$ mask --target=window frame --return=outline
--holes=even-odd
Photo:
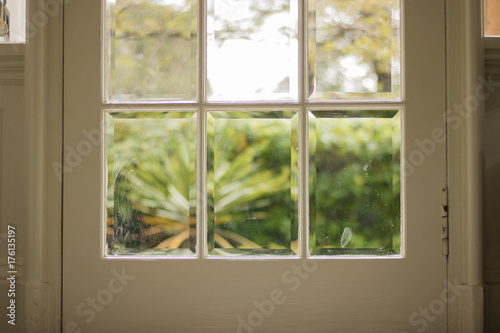
[[[308,91],[309,63],[308,59],[310,27],[308,23],[309,9],[308,1],[292,0],[297,1],[298,43],[297,47],[298,57],[298,100],[248,101],[209,101],[207,94],[208,74],[208,17],[207,0],[198,0],[196,11],[198,15],[196,47],[198,56],[197,67],[197,99],[193,101],[179,101],[173,100],[149,101],[131,100],[116,101],[107,96],[107,69],[110,59],[109,43],[107,31],[109,23],[107,16],[108,8],[103,5],[101,17],[103,30],[101,36],[101,74],[102,133],[106,133],[106,111],[122,112],[175,111],[185,111],[198,110],[198,124],[197,183],[198,188],[196,257],[206,259],[236,259],[231,257],[210,255],[208,251],[207,234],[208,225],[207,186],[207,114],[211,111],[226,111],[230,108],[240,111],[265,110],[273,111],[293,109],[298,112],[299,152],[299,183],[298,234],[299,252],[293,258],[339,259],[340,255],[315,255],[309,251],[310,233],[309,198],[309,119],[308,115],[310,111],[339,110],[399,110],[401,135],[400,150],[404,145],[405,82],[404,39],[404,1],[392,0],[399,3],[399,16],[398,45],[400,54],[399,63],[399,79],[400,97],[375,99],[367,98],[354,99],[346,98],[322,99],[312,98],[313,94]],[[371,255],[359,254],[349,255],[349,258],[382,258],[386,259],[405,258],[406,242],[404,205],[405,189],[404,182],[401,180],[400,249],[398,254]],[[106,256],[106,208],[104,204],[102,215],[102,259],[110,260],[127,259],[142,260],[144,256],[134,256],[130,255]],[[240,255],[236,260],[249,260],[284,259],[288,256],[270,255],[260,255],[256,256]],[[102,200],[106,200],[107,183],[104,178]],[[169,256],[163,259],[189,259],[189,256]],[[104,150],[103,155],[103,170],[107,170],[106,155]],[[404,178],[403,162],[400,162],[400,178]],[[150,259],[160,259],[161,256],[145,256]],[[341,92],[338,94],[347,96],[351,93]],[[391,68],[394,59],[391,55]],[[394,30],[394,18],[391,26]]]

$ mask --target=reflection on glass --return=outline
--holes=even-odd
[[[197,53],[197,9],[195,0],[107,0],[106,29],[105,99],[109,102],[150,101],[194,101],[197,97],[197,67],[196,63]]]
[[[207,98],[211,101],[248,101],[271,100],[298,100],[298,5],[297,0],[208,0],[208,27]]]
[[[401,136],[399,111],[378,111],[317,111],[309,112],[309,145],[310,175],[309,179],[310,213],[310,253],[314,255],[367,254],[378,255],[400,254],[401,243],[400,190],[400,140]]]
[[[399,0],[362,0],[358,1],[344,0],[333,1],[327,0],[308,0],[308,95],[311,100],[356,99],[399,99],[401,82],[400,73],[400,7]]]
[[[232,112],[213,111],[208,113],[207,139],[208,143],[208,252],[212,255],[295,255],[298,251],[298,115],[295,111],[271,112],[260,111]]]
[[[115,255],[187,255],[191,256],[195,253],[196,235],[196,112],[109,112],[106,119],[107,175],[107,246],[108,256]]]

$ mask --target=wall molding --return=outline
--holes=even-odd
[[[500,38],[496,37],[483,37],[484,53],[484,71],[486,75],[492,74],[494,80],[500,80]]]
[[[483,146],[482,141],[484,121],[484,103],[476,99],[477,103],[468,108],[468,116],[464,118],[460,126],[453,128],[448,121],[448,172],[450,233],[449,237],[450,251],[448,269],[449,281],[458,280],[464,290],[463,296],[448,304],[448,331],[460,333],[480,333],[484,331],[484,287],[482,257],[483,200],[482,196],[483,164]],[[445,0],[447,11],[447,88],[447,106],[461,105],[475,96],[478,87],[477,78],[485,74],[484,49],[482,33],[482,14],[481,1],[473,0]],[[496,68],[498,57],[493,52],[490,56],[491,71]]]
[[[0,55],[0,85],[23,85],[24,83],[25,67],[24,62],[25,58],[24,55]]]
[[[485,271],[485,283],[489,285],[492,284],[496,284],[500,285],[500,268],[486,268]]]
[[[490,74],[492,75],[494,80],[496,81],[500,80],[500,49],[495,48],[491,48],[487,46],[485,49],[484,57],[485,63],[485,69],[484,67],[485,74]]]
[[[7,272],[11,270],[8,266],[8,261],[7,257],[1,257],[0,260],[0,283],[3,282],[7,282],[6,278],[10,275]],[[16,257],[16,260],[15,265],[17,273],[16,274],[16,283],[18,283],[23,282],[24,278],[23,279],[24,273],[24,267],[23,258],[19,257]]]
[[[63,73],[62,38],[63,6],[61,1],[57,11],[43,24],[38,24],[40,15],[45,13],[49,0],[27,1],[27,14],[28,30],[32,26],[26,42],[25,55],[25,100],[24,128],[26,135],[23,151],[27,165],[24,177],[27,181],[26,202],[27,219],[24,224],[26,232],[24,259],[25,303],[24,332],[62,332],[61,323],[61,286],[61,267],[62,189],[61,184],[54,175],[50,165],[52,161],[62,162],[62,91]],[[12,45],[9,52],[14,52]],[[18,51],[23,52],[21,46]]]

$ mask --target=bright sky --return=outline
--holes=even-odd
[[[248,20],[253,19],[249,8],[250,1],[216,0],[214,4],[213,11],[209,13],[208,24],[208,77],[213,93],[211,100],[263,100],[289,98],[297,99],[298,67],[298,45],[296,29],[297,23],[297,8],[293,8],[288,12],[278,13],[267,18],[265,22],[256,33],[250,35],[248,39],[237,39],[225,41],[221,44],[217,39],[217,30],[225,29],[220,18],[233,24],[239,24],[244,29],[249,25]],[[290,87],[294,87],[287,92],[274,93],[279,83],[288,77]],[[284,26],[293,34],[287,36],[280,31]],[[291,1],[296,7],[297,1]]]

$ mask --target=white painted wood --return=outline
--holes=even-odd
[[[466,127],[468,136],[467,137],[466,155],[467,161],[466,167],[467,171],[467,192],[469,196],[467,208],[467,245],[467,263],[468,267],[467,274],[467,284],[470,286],[482,286],[483,282],[482,273],[482,196],[483,164],[484,160],[482,138],[484,123],[484,103],[478,100],[477,106],[471,109],[471,115]],[[466,54],[467,64],[465,73],[467,80],[466,87],[466,92],[467,96],[465,102],[467,107],[469,97],[477,98],[477,83],[473,80],[479,76],[484,76],[484,64],[483,47],[481,35],[481,14],[481,5],[476,1],[469,0],[466,4],[466,31],[468,32],[465,37]]]
[[[26,291],[24,321],[26,332],[56,332],[60,330],[61,301],[61,184],[60,179],[52,168],[53,162],[61,162],[62,130],[62,2],[56,1],[49,12],[46,6],[49,1],[29,1],[27,11],[29,33],[25,53],[25,94],[30,97],[25,100],[24,126],[25,132],[25,178],[27,182],[26,197],[25,201],[27,217],[23,225],[25,229],[25,273]]]
[[[24,144],[23,110],[22,103],[24,97],[22,85],[14,85],[0,84],[0,108],[2,112],[1,146],[0,169],[1,173],[0,195],[1,199],[0,214],[0,246],[3,250],[0,254],[0,303],[5,304],[9,301],[8,293],[9,287],[6,280],[7,266],[7,231],[8,225],[14,225],[17,229],[17,239],[23,239],[25,234],[23,223],[27,219],[26,208],[24,200],[26,191],[26,181],[23,177],[25,168],[24,152],[21,148]],[[17,267],[16,282],[18,282],[16,289],[16,327],[14,328],[3,319],[0,323],[0,332],[22,332],[25,326],[24,322],[25,306],[24,308],[25,282],[24,276],[25,268],[25,253],[22,245],[18,244],[16,255]]]
[[[478,89],[492,89],[491,85],[486,86],[482,80],[484,64],[481,31],[481,2],[472,0],[462,0],[458,1],[447,1],[447,78],[448,94],[447,99],[448,111],[448,178],[450,194],[450,240],[449,281],[456,279],[465,291],[463,295],[450,304],[449,311],[450,332],[483,332],[483,288],[482,265],[482,165],[483,161],[482,150],[482,134],[484,111],[484,99],[476,97]],[[467,112],[459,114],[457,107],[467,107]]]
[[[22,85],[24,82],[24,64],[25,44],[0,44],[0,85]]]
[[[449,70],[448,81],[449,102],[455,101],[460,102],[460,97],[464,97],[462,89],[465,78],[461,70],[467,65],[462,57],[464,53],[464,49],[459,40],[468,33],[460,21],[464,15],[464,1],[447,1],[448,9],[448,36],[449,40],[448,45],[449,50],[448,55]],[[460,199],[462,195],[464,196],[465,191],[452,191],[451,194],[454,207],[453,219],[454,227],[452,233],[452,249],[450,259],[450,281],[455,276],[462,277],[468,269],[462,261],[461,249],[465,242],[462,242],[463,230],[462,226],[466,224],[465,220],[460,218],[460,205],[467,199]],[[26,232],[31,234],[31,238],[38,238],[51,249],[50,254],[57,254],[54,256],[49,256],[48,264],[53,268],[55,268],[51,276],[57,278],[60,267],[59,262],[58,245],[60,238],[56,232],[60,226],[60,219],[50,217],[46,232],[37,234],[35,230],[26,229]],[[49,111],[48,121],[45,125],[52,129],[48,130],[49,134],[48,149],[51,161],[57,160],[57,156],[60,151],[60,136],[57,138],[57,131],[60,130],[60,114],[57,113],[57,105],[52,104],[50,109],[55,111]],[[463,162],[463,158],[460,159],[461,153],[460,135],[464,133],[463,139],[466,140],[468,133],[453,132],[449,145],[450,155],[450,181],[457,185],[461,183],[460,175],[456,170]],[[58,197],[58,187],[51,180],[46,182],[51,185],[47,186],[52,189],[48,191],[50,203],[45,202],[45,207],[51,217],[57,216],[57,204],[51,201],[56,201],[60,200],[60,194]],[[50,34],[51,40],[50,45],[55,47],[56,51],[54,61],[50,61],[49,69],[56,69],[50,74],[57,74],[57,69],[60,65],[60,58],[57,57],[57,47],[61,41],[57,41],[61,31],[53,27],[58,24],[54,24]],[[462,319],[460,316],[461,311],[456,310],[459,301],[451,304],[450,311],[450,332],[459,332],[460,323]],[[54,297],[46,295],[41,295],[41,304],[47,304],[49,299],[55,300],[49,311],[45,313],[46,317],[42,316],[44,319],[57,320],[59,312],[57,304],[58,295]],[[10,90],[4,90],[1,100],[3,105],[10,95],[16,104],[24,99],[20,95]],[[29,84],[33,84],[37,85],[39,81],[43,81],[48,78],[35,75],[30,68],[28,78],[31,80]],[[34,312],[41,311],[41,307],[27,306],[25,310]],[[27,212],[35,205],[31,200],[24,205]],[[34,45],[30,52],[33,57],[39,50]],[[55,329],[46,330],[47,332],[54,331],[58,331],[58,325],[51,325]],[[57,290],[57,282],[53,280],[53,286],[52,291]],[[54,176],[49,173],[41,176],[50,179]],[[75,255],[71,260],[78,261],[79,257]],[[251,308],[251,304],[242,302],[243,305]],[[134,311],[134,318],[138,317],[140,313]],[[32,151],[26,151],[27,156],[35,153]],[[117,323],[124,318],[118,317],[117,316]],[[32,331],[43,331],[41,324],[38,330]],[[329,312],[334,312],[335,308],[331,307]],[[57,42],[52,42],[55,35]],[[424,11],[420,11],[421,15],[425,15]],[[50,200],[54,194],[56,199]],[[460,331],[465,332],[462,326]],[[46,39],[43,43],[49,43]],[[51,295],[57,295],[56,291]],[[272,281],[279,281],[279,278]],[[34,1],[30,3],[34,6]],[[140,328],[144,331],[144,326]],[[460,301],[462,304],[467,302]],[[32,98],[37,97],[29,95]],[[4,210],[1,215],[4,216]],[[127,297],[131,297],[130,293]]]
[[[287,301],[275,306],[272,315],[263,318],[263,323],[254,331],[271,332],[388,332],[413,331],[424,326],[430,332],[446,332],[446,315],[440,312],[427,321],[418,315],[419,308],[439,305],[446,278],[446,259],[441,254],[441,238],[440,193],[445,181],[445,144],[437,145],[434,152],[406,180],[406,257],[397,259],[362,259],[245,261],[221,260],[140,260],[100,260],[101,176],[101,153],[98,147],[76,167],[64,174],[64,199],[63,326],[94,332],[170,331],[175,332],[236,332],[239,318],[258,317],[255,303],[270,299],[273,290],[281,291]],[[404,128],[406,156],[419,149],[415,140],[431,138],[433,129],[444,127],[443,115],[445,108],[444,0],[420,0],[405,3],[406,31],[407,97]],[[75,148],[84,138],[82,130],[101,129],[100,78],[100,41],[99,34],[100,2],[73,0],[67,4],[65,20],[65,77],[64,116],[65,146]],[[106,297],[121,271],[135,278],[123,283],[124,289],[114,294],[104,308],[92,311],[87,304],[89,298]],[[292,273],[303,264],[309,272]]]
[[[47,163],[46,158],[47,100],[48,92],[44,81],[47,77],[46,51],[48,47],[44,42],[46,32],[43,28],[38,35],[28,41],[26,55],[26,69],[27,83],[25,89],[26,95],[31,97],[26,101],[26,147],[30,153],[27,160],[27,178],[29,186],[27,195],[28,217],[26,225],[29,230],[26,247],[26,263],[30,268],[26,276],[26,305],[29,310],[26,314],[26,323],[28,331],[37,331],[44,327],[43,316],[48,310],[45,280],[47,258],[45,243],[48,239],[36,235],[46,232],[46,197],[44,192],[46,187],[46,170]],[[36,49],[36,55],[32,48]]]
[[[457,261],[456,260],[455,256],[452,256],[452,258],[450,260],[453,262]],[[55,261],[52,257],[50,261],[53,262],[57,262],[57,257],[54,258],[56,258]],[[455,221],[456,225],[458,225],[458,217]],[[42,235],[38,235],[38,237],[42,237]],[[55,224],[57,223],[57,219],[54,223]],[[455,240],[460,240],[456,238],[455,238]],[[456,253],[452,251],[452,255],[454,253]],[[465,269],[461,270],[464,271],[465,271]],[[462,31],[462,33],[466,33],[464,32]],[[57,314],[55,317],[57,318]],[[454,229],[457,230],[457,228]],[[56,239],[58,238],[56,237],[55,237]],[[456,241],[455,244],[457,244]],[[452,322],[454,322],[453,319]],[[458,68],[460,68],[459,66]],[[52,147],[51,145],[50,147]],[[451,269],[450,271],[452,271]],[[54,316],[53,314],[52,316]],[[57,265],[56,266],[57,268]],[[57,310],[57,307],[56,308]]]
[[[24,85],[24,56],[0,56],[0,85]]]

